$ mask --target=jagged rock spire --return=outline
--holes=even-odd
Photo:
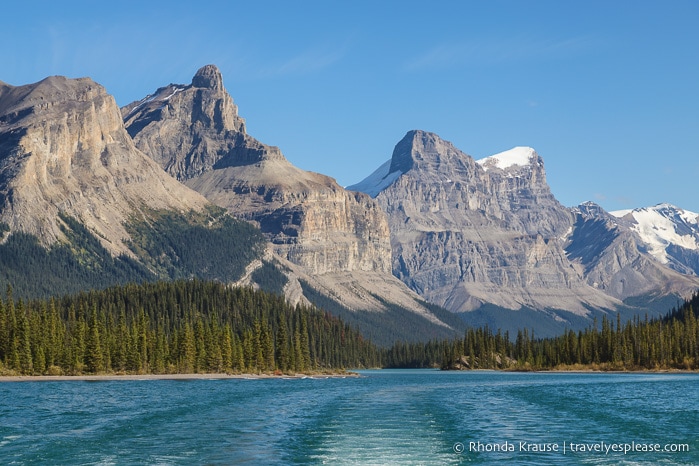
[[[192,87],[205,88],[215,90],[223,90],[223,81],[221,71],[214,65],[210,64],[204,66],[198,70],[192,80]]]

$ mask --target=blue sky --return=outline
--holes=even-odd
[[[477,159],[518,146],[532,146],[543,157],[552,192],[567,207],[591,199],[610,211],[668,202],[699,213],[699,1],[661,1],[423,1],[271,2],[201,1],[43,2],[27,0],[2,6],[0,80],[13,85],[32,83],[51,75],[88,76],[105,86],[121,106],[139,99],[168,83],[189,83],[197,68],[212,62],[222,70],[225,85],[247,121],[248,133],[265,143],[278,146],[290,161],[301,168],[333,176],[342,186],[358,182],[391,156],[394,145],[412,128],[435,132]]]

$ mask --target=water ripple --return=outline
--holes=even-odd
[[[449,373],[434,371],[366,371],[361,378],[331,379],[306,379],[147,381],[0,383],[0,464],[168,465],[213,464],[355,464],[370,465],[491,464],[499,461],[527,465],[550,464],[699,464],[699,446],[696,429],[699,424],[699,374],[515,374],[491,372]],[[614,442],[688,443],[689,453],[638,453],[622,455],[518,451],[491,451],[497,445],[519,447],[519,441],[532,444]]]

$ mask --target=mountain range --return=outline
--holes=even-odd
[[[411,130],[397,144],[390,159],[362,181],[345,189],[329,177],[293,167],[278,148],[266,145],[247,134],[245,124],[215,65],[200,68],[189,84],[170,84],[120,109],[103,87],[88,78],[49,77],[37,83],[17,87],[0,82],[0,282],[28,284],[19,290],[28,297],[128,281],[198,277],[275,290],[292,303],[314,303],[358,326],[365,335],[384,345],[399,339],[422,340],[460,334],[467,323],[512,331],[527,326],[542,336],[591,325],[595,317],[620,313],[625,317],[662,312],[699,288],[699,230],[697,215],[667,204],[611,214],[591,202],[571,208],[559,204],[548,187],[542,158],[531,148],[519,147],[477,161],[432,132]],[[67,263],[74,272],[58,287],[56,273]]]
[[[395,147],[392,157],[364,180],[347,188],[368,193],[378,200],[389,218],[394,274],[429,301],[464,316],[468,321],[506,328],[514,319],[519,327],[524,322],[544,333],[561,331],[566,326],[589,325],[589,319],[607,312],[620,312],[624,315],[664,312],[680,298],[693,294],[699,284],[694,258],[697,252],[697,214],[667,205],[610,214],[597,205],[589,202],[572,208],[565,207],[556,200],[548,187],[542,158],[531,148],[519,147],[479,160],[475,160],[435,134],[422,131],[410,131]]]

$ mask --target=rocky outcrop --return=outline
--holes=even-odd
[[[11,231],[22,231],[37,236],[44,245],[49,245],[64,238],[58,213],[64,213],[77,219],[99,238],[104,247],[113,254],[131,253],[125,243],[129,236],[123,224],[148,209],[164,209],[180,211],[201,210],[208,204],[205,198],[172,179],[155,163],[135,147],[124,127],[119,108],[103,87],[88,78],[75,79],[56,76],[47,78],[35,84],[15,87],[0,82],[0,221],[8,225]]]
[[[509,309],[562,309],[585,316],[590,308],[612,308],[621,303],[586,284],[582,269],[568,259],[563,245],[574,221],[570,212],[553,197],[547,184],[542,159],[530,148],[520,148],[477,161],[434,134],[422,131],[411,131],[397,144],[390,162],[363,182],[347,188],[373,192],[388,216],[393,256],[393,273],[427,300],[457,312],[474,310],[486,303]]]
[[[327,176],[300,170],[287,161],[278,148],[263,144],[246,134],[244,120],[238,116],[237,108],[223,85],[220,71],[212,64],[198,70],[190,85],[171,85],[160,89],[151,95],[122,109],[125,123],[137,146],[150,155],[168,172],[215,203],[226,208],[236,216],[255,222],[269,238],[276,254],[315,275],[334,272],[363,271],[390,273],[390,248],[388,226],[384,214],[376,202],[367,195],[348,192]]]
[[[245,121],[238,116],[238,108],[223,87],[221,74],[214,65],[202,67],[193,78],[191,85],[168,85],[139,101],[122,108],[124,123],[137,146],[150,156],[170,174],[181,181],[187,180],[227,163],[255,163],[267,158],[282,157],[277,148],[266,146],[245,135]]]

